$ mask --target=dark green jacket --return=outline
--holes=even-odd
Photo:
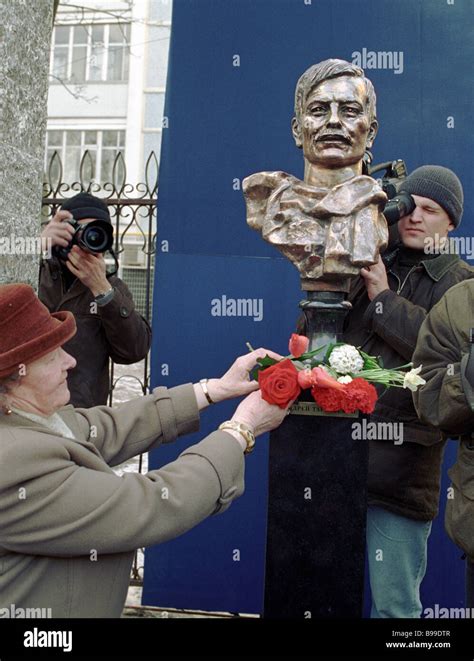
[[[456,462],[449,472],[452,483],[448,496],[445,521],[447,531],[452,539],[473,559],[474,555],[474,439],[470,438],[474,430],[474,390],[466,378],[465,371],[470,351],[469,332],[474,326],[474,280],[469,280],[452,287],[432,310],[421,327],[414,360],[424,365],[421,374],[427,383],[414,394],[414,403],[421,419],[433,421],[448,435],[462,435]]]
[[[474,280],[469,280],[453,286],[432,309],[421,327],[414,358],[417,363],[424,365],[420,375],[428,382],[413,395],[416,409],[421,420],[430,421],[451,436],[463,435],[468,437],[474,429],[474,392],[465,377],[465,370],[470,351],[469,332],[474,326]]]
[[[441,254],[421,261],[400,281],[401,266],[398,254],[387,271],[390,288],[369,301],[363,279],[359,277],[354,283],[349,296],[353,306],[346,320],[344,340],[361,348],[368,353],[380,356],[385,367],[397,367],[412,360],[419,330],[428,312],[451,286],[474,276],[474,269],[464,262],[456,255]],[[407,389],[378,387],[380,397],[370,420],[374,422],[403,423],[403,444],[395,444],[393,440],[371,440],[369,455],[369,504],[380,506],[397,514],[419,520],[431,520],[436,516],[438,509],[440,475],[444,443],[442,433],[433,426],[420,421],[415,410],[411,391]]]

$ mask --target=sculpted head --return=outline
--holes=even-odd
[[[295,112],[292,122],[292,131],[297,147],[302,149],[306,161],[315,166],[334,169],[355,165],[362,161],[365,151],[371,148],[377,132],[378,124],[376,118],[376,97],[372,83],[365,77],[362,69],[344,60],[330,59],[314,65],[304,72],[297,84],[295,95]]]

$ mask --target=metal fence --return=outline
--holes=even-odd
[[[79,168],[79,180],[74,182],[63,182],[64,169],[58,151],[53,153],[47,165],[43,185],[42,217],[45,223],[51,218],[66,199],[80,192],[87,192],[101,198],[108,206],[114,228],[114,251],[120,263],[119,275],[131,291],[138,310],[151,325],[152,314],[153,280],[157,224],[156,210],[157,192],[158,161],[154,152],[150,153],[144,166],[144,181],[133,184],[127,182],[127,170],[122,152],[118,152],[113,163],[111,181],[98,183],[93,178],[93,156],[86,150],[82,156]],[[110,365],[111,377],[110,381],[109,404],[113,406],[115,389],[121,379],[130,378],[138,380],[143,395],[148,393],[150,380],[149,361],[148,357],[143,361],[143,374],[122,374],[116,379],[114,375],[115,369],[112,360]],[[142,584],[136,553],[132,571],[131,585],[138,585]],[[143,458],[140,454],[138,469],[142,473]]]

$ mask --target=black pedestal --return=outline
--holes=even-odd
[[[362,617],[364,580],[365,548],[367,463],[367,442],[351,439],[352,424],[361,420],[357,417],[352,418],[298,415],[291,415],[270,437],[270,466],[264,618],[311,618],[340,617],[357,618]]]
[[[270,434],[269,489],[264,618],[307,618],[342,617],[357,618],[362,616],[364,579],[368,442],[352,439],[353,424],[362,421],[360,416],[315,415],[318,409],[313,401],[301,400],[281,426]],[[340,292],[308,291],[308,298],[299,304],[305,315],[310,350],[342,340],[343,319],[351,306]]]

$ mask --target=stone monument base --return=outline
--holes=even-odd
[[[270,434],[269,490],[264,612],[264,618],[296,619],[313,618],[361,618],[363,609],[368,448],[367,441],[352,440],[353,423],[362,421],[360,416],[314,415],[317,408],[314,402],[300,401],[282,425]]]

